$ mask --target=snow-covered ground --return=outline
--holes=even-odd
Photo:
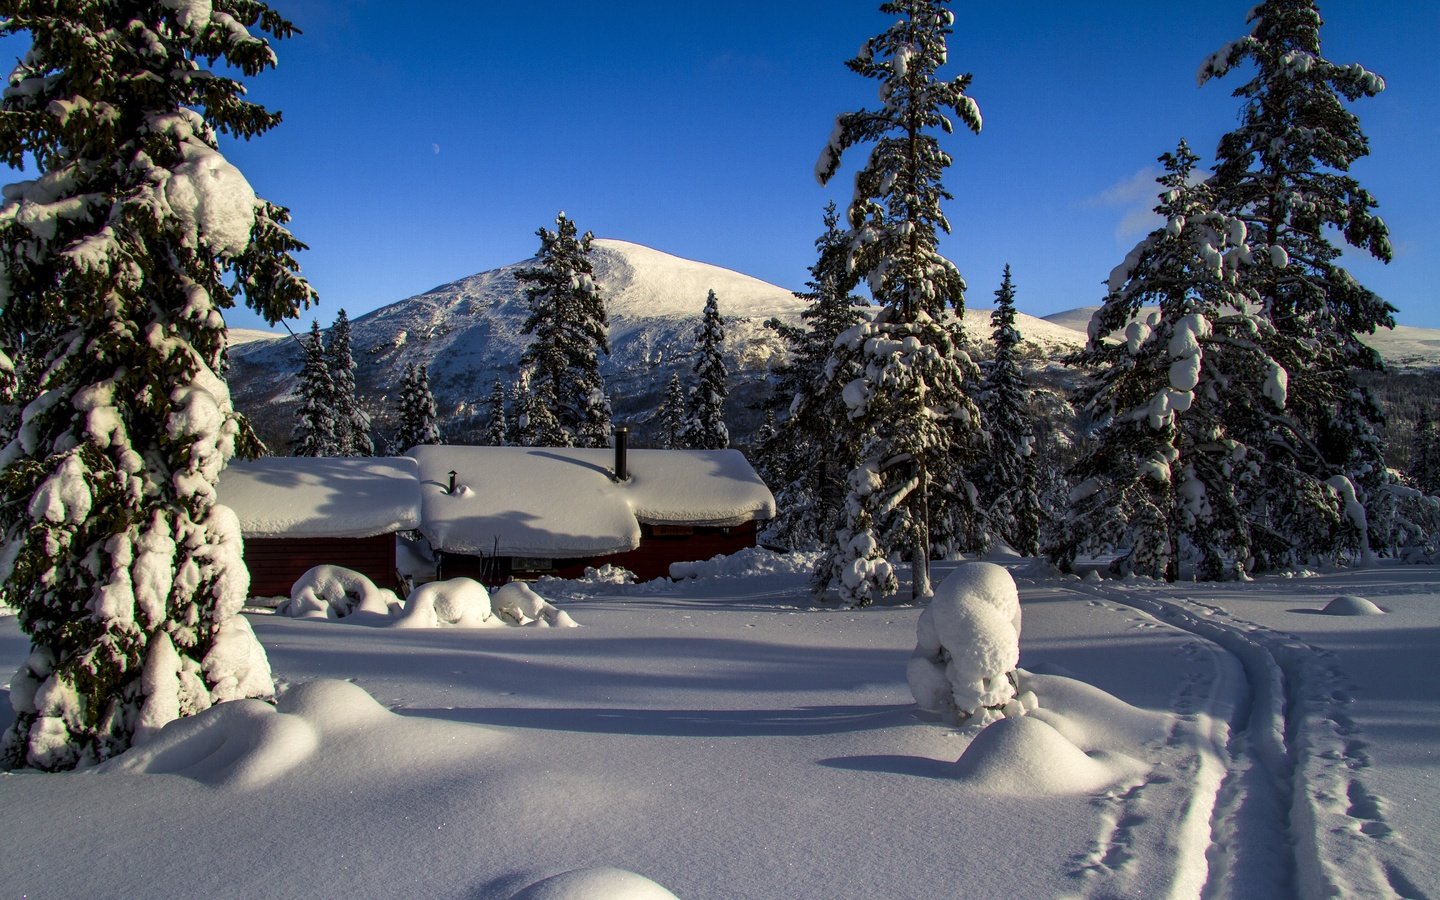
[[[610,866],[647,876],[683,898],[1286,896],[1354,895],[1440,897],[1440,873],[1430,863],[1440,822],[1440,675],[1440,568],[1395,566],[1216,585],[1065,579],[1012,560],[1023,606],[1021,665],[1042,709],[984,732],[951,729],[918,715],[905,680],[920,609],[810,610],[803,569],[753,553],[736,563],[689,566],[695,577],[675,584],[547,582],[536,587],[583,627],[402,630],[253,613],[250,618],[287,690],[277,710],[243,701],[176,724],[103,774],[0,774],[0,881],[13,896],[349,896],[510,897],[541,879],[571,870]],[[12,617],[0,619],[0,668],[12,672],[27,650]],[[600,896],[551,887],[525,896]],[[610,871],[597,879],[617,887],[626,876]]]

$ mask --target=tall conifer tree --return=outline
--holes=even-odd
[[[341,308],[329,333],[327,361],[331,381],[336,450],[338,456],[374,456],[374,444],[370,434],[370,416],[361,408],[354,376],[356,366],[351,349],[351,325],[345,310]]]
[[[956,267],[938,253],[938,233],[951,230],[939,202],[950,197],[941,180],[951,161],[935,134],[953,132],[952,115],[974,133],[982,128],[978,106],[966,93],[970,75],[940,81],[954,19],[946,0],[899,0],[882,4],[880,10],[895,20],[883,33],[868,40],[847,66],[859,75],[879,81],[881,108],[841,114],[815,169],[822,185],[835,174],[845,151],[859,144],[873,144],[868,160],[855,177],[855,194],[847,214],[850,229],[846,268],[865,279],[880,309],[874,318],[841,334],[827,368],[828,384],[843,397],[858,448],[859,463],[849,476],[845,519],[815,577],[818,589],[837,584],[843,603],[865,605],[895,592],[898,583],[886,557],[894,550],[908,550],[913,566],[912,596],[929,596],[929,563],[937,532],[954,537],[984,533],[973,489],[961,473],[980,445],[978,412],[962,387],[979,373],[963,348],[963,332],[942,320],[948,310],[963,311],[965,283]]]
[[[505,388],[498,378],[494,383],[489,397],[488,404],[489,409],[486,432],[486,443],[491,446],[504,446],[509,443],[510,429],[506,408],[506,395]]]
[[[797,292],[796,297],[809,301],[798,327],[771,318],[764,325],[776,331],[789,348],[789,360],[779,368],[772,406],[789,413],[778,425],[773,437],[760,445],[761,459],[777,496],[777,517],[767,526],[766,539],[794,549],[824,546],[838,525],[846,493],[846,477],[856,464],[857,443],[848,438],[847,410],[837,391],[826,389],[825,368],[837,337],[865,317],[864,301],[852,293],[855,279],[846,269],[848,239],[840,227],[835,204],[829,203],[822,216],[825,229],[815,243],[817,255],[806,292]]]
[[[599,353],[609,354],[607,317],[589,256],[593,236],[589,231],[577,237],[577,226],[562,212],[556,217],[557,230],[538,229],[541,244],[537,266],[517,271],[517,279],[526,286],[526,296],[532,310],[523,327],[523,333],[535,336],[522,355],[522,364],[532,369],[532,391],[550,395],[555,403],[549,410],[559,427],[545,438],[559,446],[608,447],[611,424],[611,406],[600,371]]]
[[[684,440],[686,416],[686,398],[684,389],[678,373],[672,373],[667,385],[665,397],[661,407],[659,419],[660,433],[659,441],[661,449],[683,449],[685,445]]]
[[[1082,396],[1082,405],[1095,427],[1087,453],[1078,465],[1073,516],[1055,556],[1067,563],[1079,552],[1125,551],[1116,564],[1119,570],[1174,581],[1179,577],[1182,560],[1191,559],[1198,578],[1236,577],[1252,564],[1254,536],[1246,507],[1261,471],[1263,448],[1247,444],[1248,434],[1293,435],[1284,370],[1264,352],[1272,332],[1268,322],[1256,314],[1255,269],[1275,266],[1269,255],[1249,246],[1244,221],[1216,211],[1217,195],[1210,183],[1191,184],[1196,158],[1183,141],[1175,153],[1163,154],[1160,203],[1156,209],[1167,223],[1140,242],[1111,274],[1108,297],[1091,322],[1089,343],[1076,360],[1096,376]],[[1333,514],[1309,525],[1324,536],[1311,542],[1323,547],[1338,522]]]
[[[1307,535],[1290,533],[1291,526],[1333,516],[1341,498],[1328,484],[1341,476],[1363,501],[1385,481],[1382,413],[1372,396],[1355,382],[1355,370],[1380,370],[1380,356],[1358,338],[1393,323],[1394,308],[1357,282],[1341,265],[1331,234],[1385,262],[1392,257],[1386,224],[1375,213],[1376,201],[1349,173],[1352,164],[1369,153],[1368,142],[1346,102],[1377,95],[1384,87],[1383,79],[1359,65],[1337,65],[1321,55],[1321,16],[1313,0],[1264,0],[1250,12],[1250,33],[1220,49],[1201,66],[1199,81],[1222,77],[1246,62],[1254,66],[1253,75],[1233,92],[1243,102],[1239,126],[1220,139],[1213,179],[1221,210],[1246,222],[1251,242],[1268,249],[1282,265],[1256,267],[1246,275],[1272,328],[1269,351],[1290,376],[1289,406],[1300,428],[1293,441],[1262,434],[1249,436],[1251,445],[1267,447],[1270,459],[1251,508],[1255,526],[1265,537],[1256,546],[1260,567],[1291,564]],[[1361,535],[1340,549],[1356,550],[1365,538]]]
[[[331,357],[326,351],[318,321],[312,321],[312,329],[306,338],[301,339],[304,348],[302,368],[297,378],[297,393],[300,399],[296,424],[292,433],[292,451],[294,455],[304,457],[326,457],[342,455],[334,406],[335,389],[330,370]]]
[[[519,424],[522,445],[534,447],[556,447],[569,446],[569,435],[554,412],[557,404],[553,383],[547,380],[532,380],[527,382]]]
[[[990,438],[990,450],[979,464],[980,475],[976,478],[982,502],[994,531],[1016,550],[1027,556],[1038,555],[1041,514],[1034,428],[1029,413],[1030,392],[1019,364],[1020,333],[1015,325],[1015,291],[1008,263],[1004,268],[1002,283],[996,293],[996,307],[991,316],[995,356],[981,385],[981,403]]]
[[[403,453],[414,446],[439,444],[443,442],[438,425],[435,400],[429,384],[427,365],[408,364],[402,380],[399,401],[399,429],[394,439],[393,453]]]
[[[33,163],[39,177],[8,186],[0,213],[0,259],[8,300],[0,314],[0,350],[23,349],[37,375],[23,389],[24,420],[0,453],[0,519],[4,582],[33,650],[9,684],[15,718],[0,746],[0,765],[59,769],[99,762],[172,721],[221,701],[274,694],[264,651],[239,612],[249,589],[234,512],[216,504],[215,484],[244,430],[222,378],[226,346],[224,314],[239,294],[269,322],[295,316],[314,297],[291,257],[302,246],[285,230],[286,210],[258,199],[242,174],[217,151],[218,132],[249,139],[276,125],[280,116],[244,99],[240,81],[276,64],[269,42],[250,29],[283,39],[294,29],[273,10],[256,0],[216,0],[206,3],[97,3],[92,0],[0,1],[0,35],[28,33],[32,46],[12,73],[0,109],[0,155],[13,168]]]
[[[724,404],[728,395],[727,374],[723,355],[724,343],[724,321],[719,312],[717,297],[712,289],[708,294],[701,321],[695,332],[697,357],[694,366],[697,382],[690,392],[689,417],[685,428],[684,441],[688,447],[699,449],[723,449],[729,445],[729,435],[724,416]]]

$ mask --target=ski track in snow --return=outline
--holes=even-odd
[[[1147,896],[1200,897],[1207,873],[1206,850],[1210,842],[1210,824],[1216,795],[1226,771],[1226,746],[1231,711],[1243,690],[1244,676],[1234,658],[1211,642],[1196,639],[1181,646],[1188,660],[1201,663],[1196,672],[1184,680],[1172,698],[1173,721],[1163,740],[1150,748],[1154,766],[1145,777],[1118,786],[1097,797],[1099,832],[1087,850],[1073,858],[1069,874],[1086,879],[1085,897]],[[1090,600],[1092,605],[1131,619],[1133,628],[1144,630],[1167,627],[1148,613],[1101,597]]]
[[[1201,639],[1184,647],[1187,654],[1212,656],[1214,677],[1188,679],[1173,699],[1176,721],[1148,779],[1117,788],[1099,798],[1103,831],[1089,851],[1076,859],[1075,875],[1106,875],[1085,893],[1093,897],[1137,894],[1152,874],[1138,871],[1131,860],[1175,859],[1174,876],[1164,895],[1214,897],[1423,896],[1404,871],[1423,862],[1385,818],[1386,801],[1366,786],[1367,742],[1347,710],[1352,691],[1335,654],[1293,636],[1235,616],[1221,607],[1181,596],[1176,589],[1134,588],[1113,584],[1067,586],[1110,611],[1138,616],[1135,627],[1173,626]],[[1171,825],[1144,830],[1157,845],[1141,855],[1133,851],[1140,825],[1157,816]],[[1373,842],[1390,844],[1389,863],[1378,857]],[[1166,789],[1173,782],[1186,790]]]

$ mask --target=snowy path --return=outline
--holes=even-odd
[[[1239,617],[1218,604],[1195,599],[1196,587],[1160,589],[1151,584],[1113,583],[1076,586],[1104,602],[1123,604],[1204,639],[1234,657],[1245,677],[1229,714],[1230,737],[1222,752],[1227,772],[1215,800],[1205,897],[1222,898],[1249,896],[1425,896],[1414,879],[1423,864],[1387,820],[1384,800],[1369,786],[1370,746],[1351,713],[1352,685],[1336,654],[1291,634]]]

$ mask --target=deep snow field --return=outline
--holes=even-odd
[[[698,578],[640,585],[551,581],[535,587],[582,627],[396,629],[250,612],[283,689],[278,711],[254,702],[227,704],[180,723],[96,773],[0,775],[0,882],[11,897],[514,897],[665,896],[611,871],[530,885],[568,871],[607,866],[641,874],[682,898],[1191,897],[1440,896],[1440,873],[1433,864],[1440,827],[1440,675],[1440,568],[1392,565],[1221,585],[1079,580],[1009,559],[1022,599],[1021,665],[1042,709],[983,731],[948,728],[918,714],[905,679],[919,608],[904,606],[845,611],[811,609],[804,568],[758,552],[693,568]],[[28,650],[12,616],[0,617],[0,672],[13,672]],[[10,719],[8,695],[0,698],[0,728]]]

